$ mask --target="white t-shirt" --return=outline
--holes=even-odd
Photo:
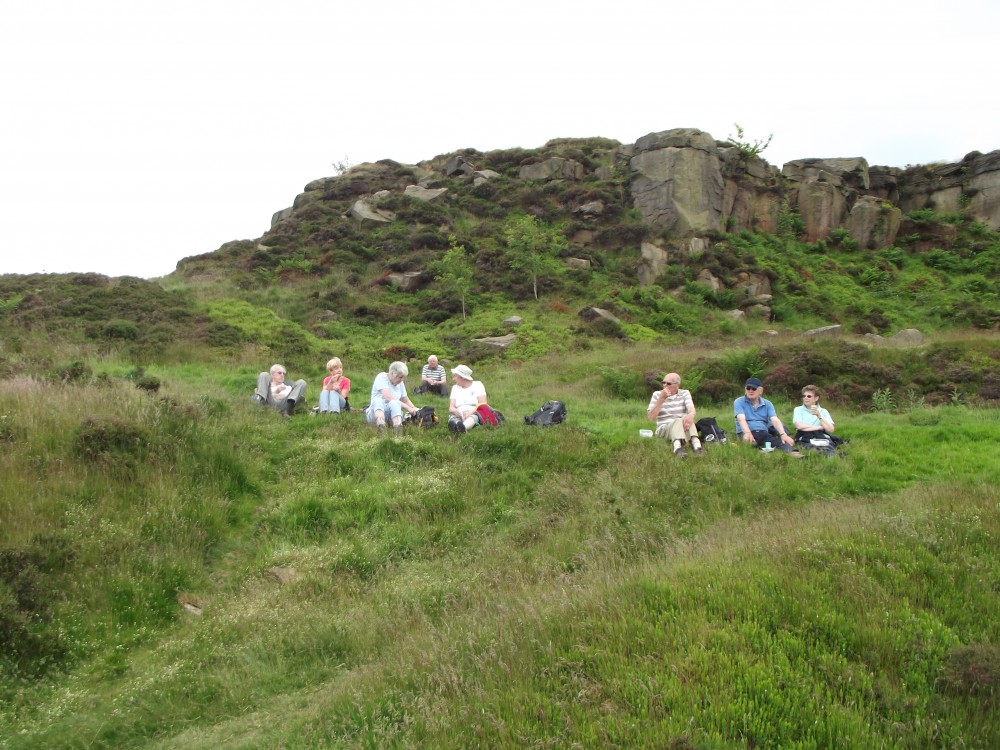
[[[476,410],[479,404],[479,397],[486,397],[486,393],[485,388],[481,381],[472,381],[471,385],[467,387],[463,387],[457,384],[454,384],[451,391],[450,398],[461,413],[463,418],[468,416]]]

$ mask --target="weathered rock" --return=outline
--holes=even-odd
[[[881,343],[885,342],[885,338],[878,334],[869,333],[865,333],[862,338],[869,343]]]
[[[691,255],[702,253],[708,248],[708,242],[706,239],[698,237],[691,237],[685,243],[688,254]]]
[[[616,316],[606,309],[595,307],[591,307],[583,309],[579,314],[583,319],[591,322],[599,319],[608,321],[617,325],[622,323]]]
[[[523,180],[546,180],[559,179],[578,180],[584,177],[584,166],[578,162],[560,157],[552,157],[542,162],[520,167],[519,172],[519,178]]]
[[[297,195],[293,201],[293,209],[298,210],[314,202],[320,198],[320,194],[313,192],[304,192]]]
[[[770,320],[772,313],[771,309],[768,305],[757,304],[746,308],[746,312],[749,317],[764,320]]]
[[[414,291],[420,288],[423,284],[423,276],[422,272],[416,271],[411,272],[391,273],[386,276],[387,280],[401,291],[406,292]]]
[[[431,202],[436,200],[447,194],[448,188],[429,189],[416,185],[408,185],[404,190],[404,195],[414,199],[426,202]]]
[[[580,270],[589,270],[592,264],[590,260],[572,257],[564,259],[568,267]]]
[[[803,333],[804,336],[826,336],[840,334],[842,330],[842,326],[838,324],[836,325],[830,325],[808,330]]]
[[[724,282],[713,274],[709,269],[702,269],[695,278],[695,283],[696,283],[706,286],[714,292],[722,291],[725,287]]]
[[[392,222],[395,218],[395,214],[389,211],[379,209],[364,199],[358,199],[353,205],[349,213],[351,217],[359,221]]]
[[[502,336],[478,338],[472,341],[501,352],[516,342],[516,335],[512,333]]]
[[[276,212],[272,215],[270,227],[273,227],[280,222],[290,217],[294,211],[294,207],[289,207]]]
[[[584,218],[593,217],[597,217],[603,214],[605,209],[605,204],[599,200],[598,200],[585,203],[573,209],[573,213],[582,215]]]
[[[444,169],[445,176],[466,175],[475,173],[476,167],[463,156],[452,156],[446,163]]]
[[[923,343],[925,337],[918,329],[912,328],[901,330],[891,337],[891,341],[896,344],[907,345],[919,345]]]
[[[330,322],[338,320],[338,314],[334,311],[327,309],[320,313],[317,318],[317,322]]]
[[[958,229],[955,225],[934,223],[928,224],[921,224],[909,219],[903,219],[898,230],[898,236],[910,238],[917,237],[912,243],[912,250],[917,253],[927,252],[933,249],[951,249],[957,240],[958,236]]]
[[[572,244],[584,246],[592,244],[596,237],[596,233],[592,230],[582,229],[576,231],[571,239]]]
[[[730,310],[727,314],[735,320],[742,320],[746,317],[746,313],[740,309],[733,309],[735,310]]]
[[[500,173],[496,172],[497,171],[486,169],[488,170],[478,170],[473,173],[473,184],[476,186],[480,185],[490,180],[501,177]]]
[[[748,298],[742,302],[742,306],[770,305],[773,300],[772,294],[759,294]]]
[[[719,152],[711,136],[696,129],[677,129],[648,135],[636,142],[637,153],[630,161],[634,205],[646,221],[680,233],[721,231],[722,202],[724,189]]]
[[[829,183],[855,191],[866,191],[870,188],[869,167],[867,161],[862,157],[851,157],[847,158],[810,158],[791,161],[782,166],[782,176],[793,182],[805,184],[819,181]]]
[[[813,182],[801,186],[797,194],[797,207],[804,226],[803,238],[811,242],[829,237],[830,231],[842,227],[846,213],[846,199],[840,187],[830,182]]]
[[[514,327],[519,326],[522,322],[522,318],[516,315],[512,315],[504,320],[503,324],[508,327]]]
[[[669,257],[667,251],[649,242],[643,241],[640,247],[640,251],[642,259],[638,267],[638,278],[640,286],[650,286],[659,278],[668,263]]]
[[[742,301],[751,299],[760,295],[770,295],[773,293],[769,277],[764,274],[744,272],[740,272],[737,276],[732,288],[738,299]]]
[[[862,249],[876,249],[891,246],[895,241],[902,218],[902,212],[890,204],[873,196],[862,196],[851,209],[847,221],[847,231]]]

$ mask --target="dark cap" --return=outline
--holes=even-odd
[[[756,377],[752,377],[746,380],[745,387],[761,388],[763,384],[760,379]]]

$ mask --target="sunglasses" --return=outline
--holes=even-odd
[[[753,391],[758,390],[759,387],[749,386],[745,386],[745,390],[749,391]]]

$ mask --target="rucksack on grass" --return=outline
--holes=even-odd
[[[567,414],[567,409],[564,402],[554,400],[545,402],[541,407],[532,414],[523,418],[526,425],[541,426],[550,426],[562,423],[565,419]]]

